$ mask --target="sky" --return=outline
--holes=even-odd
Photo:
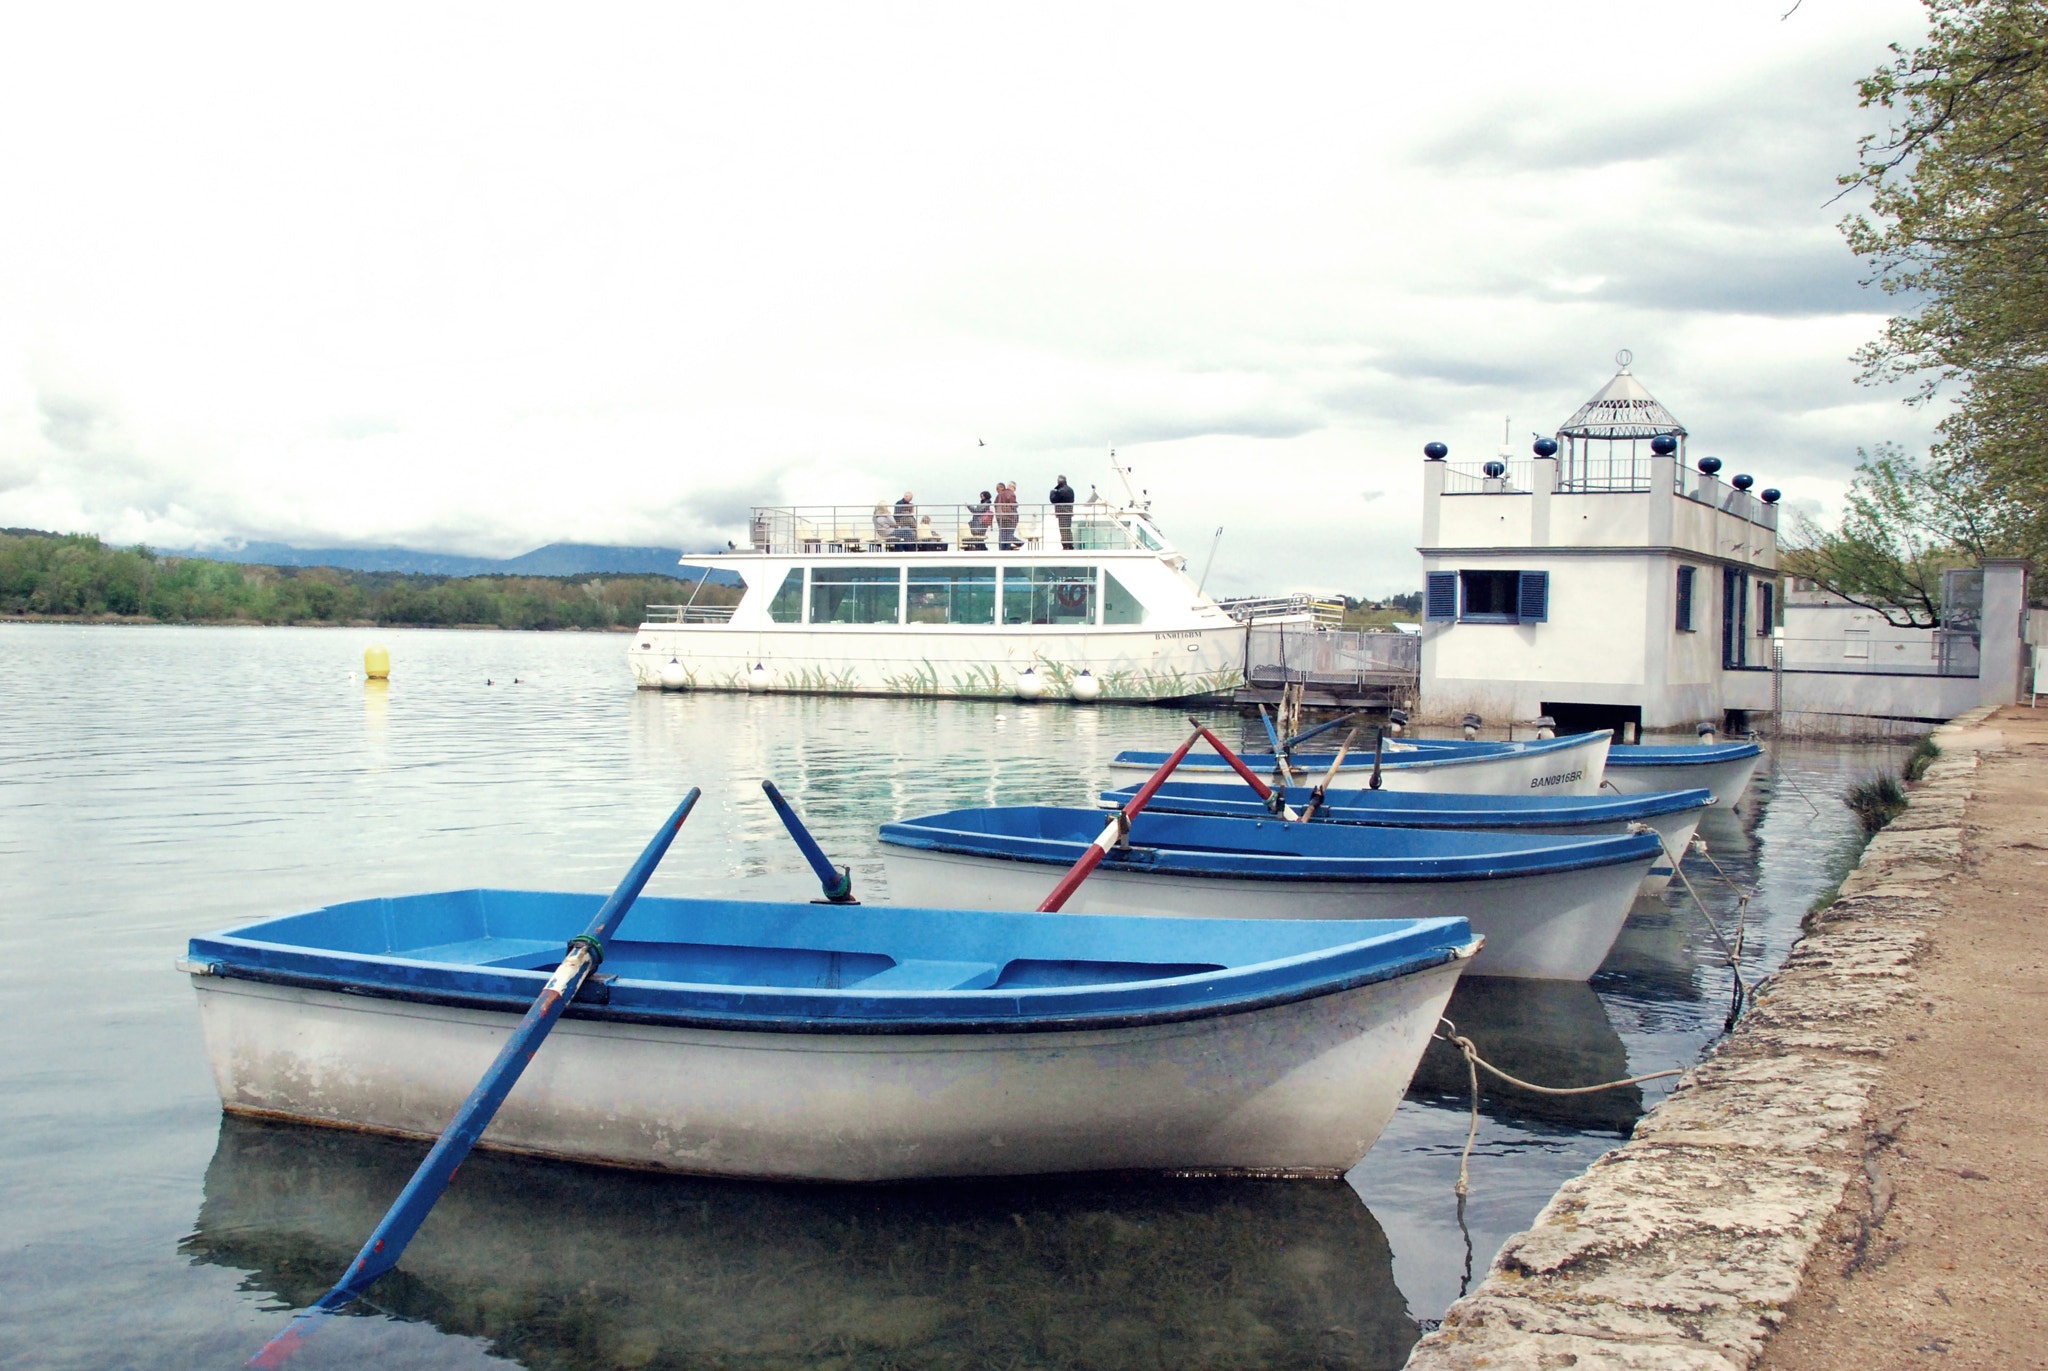
[[[1925,31],[1916,0],[1586,3],[1096,4],[794,5],[15,6],[0,74],[0,522],[183,549],[251,539],[509,556],[553,540],[714,548],[744,536],[749,505],[961,501],[1005,478],[1038,501],[1057,475],[1113,492],[1112,448],[1198,567],[1217,542],[1211,592],[1392,594],[1418,585],[1422,444],[1478,461],[1555,429],[1614,373],[1616,350],[1709,454],[1825,518],[1837,508],[1861,447],[1924,443],[1935,415],[1857,382],[1851,355],[1895,308],[1842,243],[1837,178],[1883,113],[1858,109],[1854,82]]]

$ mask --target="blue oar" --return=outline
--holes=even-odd
[[[1344,715],[1296,734],[1285,742],[1284,747],[1290,754],[1303,743],[1354,719],[1360,716],[1356,713]]]
[[[1270,747],[1275,760],[1276,774],[1284,787],[1293,785],[1293,780],[1288,763],[1275,727],[1264,705],[1259,704],[1259,714],[1269,739]]]
[[[589,972],[602,961],[604,945],[638,897],[702,792],[694,787],[653,838],[584,933],[571,939],[559,967],[352,1263],[346,1276],[314,1305],[302,1311],[246,1365],[268,1368],[280,1366],[331,1317],[395,1264],[473,1146],[491,1120]]]
[[[834,866],[773,783],[764,779],[761,785],[787,829],[819,879],[826,902],[836,904],[860,904],[852,893],[849,868]]]

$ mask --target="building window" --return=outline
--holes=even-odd
[[[1143,603],[1127,589],[1113,573],[1104,568],[1103,621],[1104,625],[1135,625],[1145,622],[1145,609]]]
[[[1677,568],[1677,583],[1675,625],[1678,632],[1695,632],[1694,618],[1695,584],[1697,568],[1683,565]]]
[[[1850,629],[1844,631],[1844,659],[1868,660],[1870,656],[1871,634],[1868,629]]]
[[[812,569],[810,596],[810,623],[815,624],[896,624],[900,618],[902,568],[898,567],[876,568],[818,567]]]
[[[804,569],[798,568],[790,571],[771,600],[768,611],[771,621],[778,623],[798,623],[802,620]]]
[[[1086,566],[1005,567],[1002,580],[1003,624],[1012,625],[1078,626],[1094,624],[1097,592],[1095,568]]]
[[[931,567],[920,565],[910,568],[908,576],[907,621],[912,624],[966,624],[991,625],[995,624],[996,572],[995,567]]]
[[[1770,583],[1760,583],[1757,587],[1757,615],[1756,634],[1760,637],[1770,637],[1775,626],[1775,586]]]
[[[1428,573],[1425,620],[1516,624],[1547,622],[1548,600],[1548,572],[1528,571],[1471,570]]]

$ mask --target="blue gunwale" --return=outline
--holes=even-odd
[[[1649,860],[1662,851],[1656,834],[1554,835],[1287,823],[1280,820],[1165,813],[1146,811],[1133,820],[1127,849],[1112,850],[1099,869],[1165,875],[1280,882],[1408,883],[1486,880],[1542,875]],[[886,845],[1046,865],[1071,864],[1103,829],[1102,810],[1018,805],[961,810],[882,825],[879,836]]]
[[[1381,767],[1399,767],[1405,770],[1431,769],[1470,765],[1505,756],[1540,755],[1585,747],[1587,734],[1521,742],[1456,742],[1454,746],[1439,746],[1432,740],[1403,740],[1402,751],[1383,753]],[[1117,753],[1112,761],[1120,765],[1156,767],[1163,764],[1170,753],[1128,750]],[[1293,754],[1289,759],[1296,772],[1315,773],[1327,768],[1336,755],[1332,752],[1321,754]],[[1375,761],[1370,747],[1352,748],[1340,766],[1340,775],[1355,770],[1370,770]],[[1272,754],[1240,754],[1240,759],[1255,772],[1271,772],[1278,766]],[[1218,755],[1197,754],[1183,763],[1205,771],[1229,765]]]
[[[1087,1031],[1241,1014],[1410,975],[1452,961],[1474,940],[1464,918],[1366,921],[1227,920],[1031,914],[643,897],[621,927],[598,983],[567,1009],[568,1018],[755,1032],[827,1034],[972,1034]],[[375,998],[521,1014],[539,992],[569,936],[580,930],[603,897],[545,892],[470,890],[344,903],[191,939],[187,956],[219,976]],[[997,983],[964,989],[920,987],[935,967],[939,977]],[[867,979],[904,989],[861,989]],[[693,969],[718,979],[682,979]],[[1022,966],[1018,984],[999,983]]]
[[[1610,749],[1608,763],[1609,767],[1689,765],[1703,765],[1761,755],[1761,745],[1751,742],[1734,742],[1709,745],[1617,745]]]
[[[1623,796],[1559,797],[1536,795],[1490,795],[1331,788],[1313,822],[1368,827],[1406,827],[1500,831],[1534,827],[1577,827],[1633,821],[1705,807],[1713,802],[1712,792],[1703,788]],[[1243,783],[1167,782],[1149,803],[1148,812],[1192,814],[1264,820],[1271,817],[1264,804]],[[1137,785],[1100,793],[1103,804],[1120,807],[1136,795]],[[1308,804],[1313,792],[1308,786],[1285,788],[1286,801],[1299,811]]]

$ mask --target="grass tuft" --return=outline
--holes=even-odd
[[[1878,772],[1848,788],[1844,795],[1844,802],[1857,816],[1865,832],[1875,834],[1906,808],[1907,795],[1900,778],[1888,772]]]
[[[1922,779],[1930,764],[1943,754],[1941,748],[1931,737],[1923,736],[1901,764],[1899,772],[1906,782],[1916,782]]]

